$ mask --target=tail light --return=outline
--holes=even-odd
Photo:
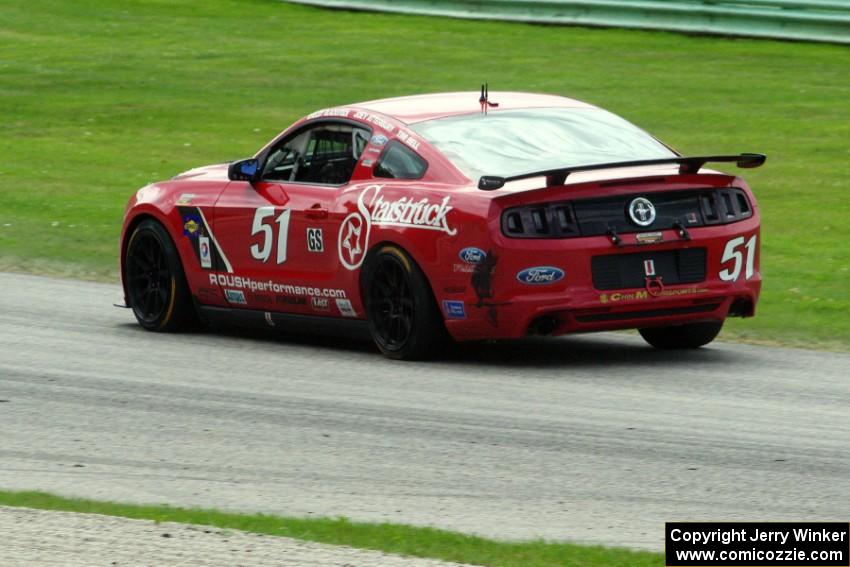
[[[707,192],[700,197],[704,223],[708,225],[733,223],[748,218],[753,214],[752,208],[744,190],[732,188],[733,189],[723,189]]]
[[[515,207],[504,211],[502,215],[502,231],[506,236],[520,238],[566,238],[580,235],[577,221],[570,203],[555,203]]]

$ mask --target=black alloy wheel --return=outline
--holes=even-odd
[[[178,253],[170,237],[162,226],[157,221],[145,220],[135,229],[127,245],[125,261],[125,282],[130,305],[139,324],[147,330],[158,331],[172,331],[184,328],[195,322],[196,318]]]
[[[425,357],[446,334],[430,288],[422,272],[409,256],[399,248],[388,245],[382,247],[368,259],[364,271],[365,304],[372,337],[382,353],[391,358],[408,360]]]

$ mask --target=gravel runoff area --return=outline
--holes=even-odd
[[[0,562],[4,567],[61,566],[65,567],[124,566],[165,566],[172,567],[199,566],[248,567],[257,566],[434,567],[451,567],[459,564],[416,558],[408,558],[376,551],[369,551],[211,527],[168,522],[164,523],[92,514],[41,510],[0,506]]]

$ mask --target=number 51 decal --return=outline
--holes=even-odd
[[[741,273],[742,265],[745,265],[745,279],[748,280],[754,275],[754,267],[757,237],[758,236],[754,235],[745,243],[745,237],[743,236],[732,239],[727,242],[723,255],[721,259],[721,264],[726,264],[731,261],[735,261],[731,268],[727,267],[719,272],[719,278],[724,281],[737,281]],[[743,244],[743,250],[740,248]]]
[[[265,263],[270,259],[274,237],[274,231],[271,222],[266,223],[267,218],[275,216],[275,206],[257,207],[253,221],[251,236],[263,233],[262,244],[256,243],[251,245],[250,250],[252,257]],[[280,265],[286,261],[288,232],[291,211],[285,208],[274,221],[278,224],[277,249],[276,262]]]

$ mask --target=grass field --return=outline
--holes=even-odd
[[[211,526],[353,547],[406,555],[497,567],[647,567],[664,565],[663,555],[655,553],[539,541],[521,542],[500,542],[454,532],[394,524],[373,524],[352,522],[346,519],[303,519],[229,513],[211,510],[185,509],[162,506],[135,505],[66,498],[40,492],[22,492],[0,491],[0,505],[100,514],[162,522],[167,521]]]
[[[295,118],[320,107],[373,98],[433,91],[474,89],[486,79],[494,90],[540,91],[573,96],[604,106],[634,121],[686,153],[757,151],[769,154],[767,167],[746,173],[762,207],[764,291],[758,318],[730,323],[724,337],[850,350],[850,245],[850,49],[841,46],[684,36],[664,33],[551,27],[325,11],[268,0],[91,0],[83,3],[60,0],[3,0],[0,15],[0,268],[63,274],[87,278],[115,278],[118,231],[125,201],[136,188],[193,166],[247,156]]]

